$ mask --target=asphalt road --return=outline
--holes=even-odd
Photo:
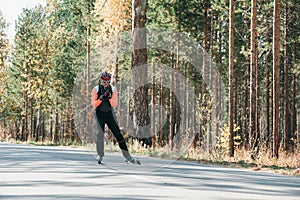
[[[107,153],[104,159],[105,164],[100,166],[96,162],[94,152],[83,149],[73,149],[65,147],[50,147],[3,143],[0,143],[0,199],[68,199],[76,200],[81,199],[135,200],[158,199],[193,199],[242,200],[259,199],[264,200],[287,199],[300,200],[300,178],[268,173],[217,167],[191,163],[143,157],[139,157],[143,165],[126,164],[119,153]]]

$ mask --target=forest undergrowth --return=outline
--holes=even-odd
[[[203,164],[214,165],[225,167],[241,168],[256,171],[265,171],[288,175],[296,176],[300,176],[300,150],[288,154],[280,148],[279,156],[278,159],[272,157],[272,152],[266,149],[260,150],[260,151],[255,160],[251,158],[252,153],[249,151],[242,148],[236,148],[234,157],[230,157],[228,154],[228,150],[216,148],[210,151],[199,148],[191,148],[187,149],[179,158],[177,154],[171,151],[169,146],[161,147],[153,149],[154,148],[147,148],[143,147],[136,142],[129,146],[129,148],[133,153],[168,159],[177,159],[183,161],[194,162]]]
[[[238,168],[244,168],[249,169],[255,171],[267,171],[287,175],[300,176],[299,170],[300,164],[300,151],[295,152],[287,154],[281,148],[279,152],[279,156],[277,159],[272,156],[272,151],[265,149],[261,150],[255,159],[251,159],[252,152],[244,149],[235,149],[234,157],[230,157],[227,153],[216,149],[209,152],[201,150],[189,150],[186,155],[186,159],[190,161],[194,161],[199,163],[215,165]]]

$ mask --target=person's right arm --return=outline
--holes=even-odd
[[[95,108],[99,106],[101,104],[102,100],[98,99],[98,95],[96,90],[95,87],[92,91],[92,106]]]

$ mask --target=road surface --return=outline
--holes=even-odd
[[[292,200],[300,200],[300,178],[269,173],[217,167],[185,162],[171,161],[153,158],[139,157],[143,165],[126,164],[119,153],[107,153],[104,159],[105,165],[98,166],[93,152],[82,149],[75,149],[64,147],[35,146],[18,144],[0,143],[0,199],[28,200],[37,199],[68,199],[77,200],[82,199],[86,200],[95,199],[122,200],[162,200],[189,199],[244,200],[258,199],[265,200],[269,199]]]

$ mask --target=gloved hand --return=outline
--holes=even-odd
[[[111,92],[110,94],[109,90],[105,90],[107,91],[103,94],[106,99],[111,99],[112,97]]]
[[[112,98],[112,95],[111,94],[107,89],[106,92],[98,98],[101,99],[99,100],[105,101]]]
[[[107,98],[104,94],[100,96],[99,99],[102,101],[107,100]]]

